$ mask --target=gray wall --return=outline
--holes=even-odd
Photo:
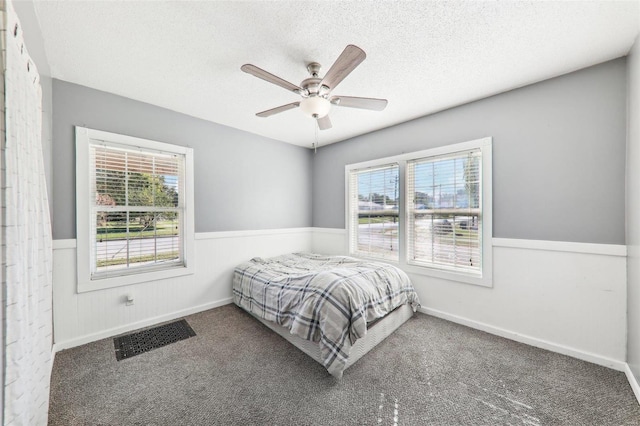
[[[53,86],[53,239],[71,239],[76,237],[75,206],[75,125],[190,147],[194,148],[195,164],[195,231],[201,232],[306,227],[311,226],[311,184],[312,154],[310,150],[276,141],[144,103],[54,79]]]
[[[596,243],[624,244],[626,105],[626,58],[616,60],[461,106],[319,149],[314,159],[313,190],[313,227],[345,228],[344,165],[489,136],[493,137],[493,237]]]
[[[640,35],[636,40],[628,59],[628,82],[629,92],[627,164],[627,247],[628,252],[627,271],[627,362],[637,381],[640,382]]]

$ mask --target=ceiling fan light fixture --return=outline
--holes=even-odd
[[[320,118],[324,117],[328,114],[330,110],[331,104],[328,100],[322,97],[318,96],[311,96],[302,100],[299,105],[300,109],[303,113],[309,117],[316,118]]]

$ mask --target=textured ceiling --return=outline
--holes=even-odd
[[[299,96],[240,71],[241,65],[249,62],[297,85],[308,76],[305,65],[313,60],[323,65],[322,76],[348,44],[355,44],[367,52],[367,58],[338,87],[332,94],[385,98],[390,102],[383,112],[333,107],[330,116],[334,128],[319,132],[320,145],[336,142],[484,97],[626,55],[638,33],[640,22],[640,1],[541,2],[509,1],[388,2],[384,1],[333,2],[195,1],[35,1],[35,10],[41,27],[52,77],[139,100],[285,142],[310,147],[314,140],[314,121],[295,109],[265,119],[254,116],[257,112],[299,100]]]

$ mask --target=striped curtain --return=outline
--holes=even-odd
[[[42,103],[39,75],[27,52],[20,23],[10,1],[4,2],[2,37],[4,84],[4,116],[0,121],[3,127],[2,156],[2,279],[5,315],[4,322],[4,425],[47,425],[47,420],[50,382],[52,363],[52,240],[41,140]]]

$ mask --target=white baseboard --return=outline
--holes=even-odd
[[[91,334],[60,342],[54,343],[53,350],[56,352],[117,335],[163,322],[193,314],[214,308],[232,303],[233,298],[229,297],[224,299],[192,307],[182,310],[132,323]]]
[[[635,375],[634,375],[629,366],[625,362],[625,367],[624,371],[631,387],[639,404],[640,404],[640,385],[636,379]]]
[[[55,360],[55,356],[57,351],[56,346],[54,343],[51,348],[51,359],[50,366],[49,377],[51,377],[52,372]]]
[[[492,334],[522,343],[572,357],[623,372],[628,368],[625,362],[598,355],[533,337],[483,323],[430,308],[420,307],[420,312],[460,324]]]

